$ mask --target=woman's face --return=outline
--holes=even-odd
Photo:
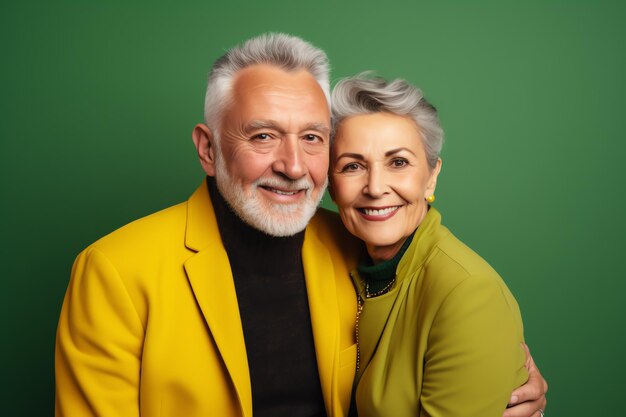
[[[390,259],[398,252],[406,238],[419,226],[427,211],[426,197],[433,195],[441,161],[432,169],[428,166],[423,144],[415,122],[408,118],[383,112],[349,117],[341,123],[332,146],[330,174],[332,196],[339,209],[342,220],[349,231],[366,243],[370,255],[375,262]]]

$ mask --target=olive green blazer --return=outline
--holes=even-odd
[[[523,327],[518,305],[501,278],[483,259],[457,239],[441,223],[441,215],[432,207],[416,232],[412,242],[398,265],[395,285],[387,294],[365,299],[364,286],[356,271],[351,273],[364,304],[358,322],[360,361],[356,384],[356,401],[359,417],[385,416],[390,417],[419,416],[458,417],[501,417],[513,389],[526,382],[525,355],[520,344],[523,340]]]

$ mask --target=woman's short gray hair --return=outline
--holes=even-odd
[[[208,77],[208,83],[205,98],[204,120],[207,126],[217,135],[223,110],[228,104],[231,98],[232,80],[237,73],[246,67],[258,64],[270,64],[287,71],[306,70],[314,77],[322,89],[330,106],[329,69],[328,59],[325,52],[298,37],[282,33],[265,33],[244,42],[231,49],[214,63]]]
[[[442,148],[444,133],[435,107],[425,99],[421,90],[402,79],[387,81],[368,72],[364,72],[353,77],[346,78],[339,81],[332,92],[332,139],[333,139],[342,121],[351,116],[384,112],[411,118],[416,124],[421,135],[428,163],[432,169],[436,166]]]

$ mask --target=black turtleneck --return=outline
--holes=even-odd
[[[375,264],[370,256],[365,262],[358,265],[359,276],[368,284],[369,293],[376,293],[382,290],[390,284],[396,277],[396,270],[404,254],[410,245],[415,234],[415,230],[405,241],[396,255],[392,259]]]
[[[246,224],[234,213],[218,191],[213,178],[209,177],[207,182],[221,237],[228,256],[233,275],[242,323],[251,378],[253,413],[255,417],[271,416],[276,417],[311,417],[326,416],[316,361],[301,255],[304,231],[290,237],[276,237],[270,236]]]

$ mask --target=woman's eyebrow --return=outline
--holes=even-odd
[[[364,160],[365,159],[363,155],[356,153],[345,152],[337,156],[336,159],[344,158],[344,157],[356,159],[360,160]]]
[[[387,157],[401,152],[402,151],[406,151],[415,156],[417,155],[414,152],[408,148],[404,147],[400,147],[402,148],[398,148],[387,151],[385,154]]]

